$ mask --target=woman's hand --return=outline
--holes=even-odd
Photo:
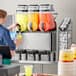
[[[12,57],[15,56],[15,50],[11,50],[10,53],[11,51],[11,55]]]
[[[72,44],[71,47],[76,47],[76,44]]]
[[[8,29],[11,30],[15,28],[16,28],[17,25],[15,24],[13,24],[9,26]]]

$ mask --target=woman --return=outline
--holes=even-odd
[[[9,46],[11,53],[12,57],[15,53],[16,45],[12,39],[11,39],[9,30],[16,27],[16,25],[13,25],[8,28],[8,29],[3,26],[3,25],[6,21],[7,16],[7,12],[4,10],[0,9],[0,45],[5,45]],[[15,40],[15,42],[16,42],[16,41]]]

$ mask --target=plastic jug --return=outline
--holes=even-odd
[[[28,10],[28,30],[31,31],[37,31],[39,23],[39,16],[38,9],[39,11],[38,5],[29,5]]]
[[[17,12],[16,15],[16,22],[22,26],[20,26],[21,32],[27,31],[28,18],[27,9],[27,5],[26,7],[25,5],[26,9],[22,9],[21,11],[21,9],[16,11]]]
[[[76,60],[76,44],[72,44],[71,47],[71,49],[73,53],[74,60]]]
[[[49,31],[55,29],[56,27],[54,18],[51,12],[50,13],[50,8],[51,6],[47,4],[42,4],[41,6],[40,4],[40,8],[39,12],[40,10],[39,15],[39,30],[42,31]]]
[[[64,49],[60,51],[59,57],[59,61],[66,62],[73,62],[74,60],[73,56],[73,52],[69,49]]]
[[[25,67],[24,65],[25,72],[25,76],[32,76],[33,68],[33,66],[31,65],[26,65]]]
[[[58,76],[76,76],[75,73],[75,67],[74,63],[73,52],[72,53],[71,49],[64,49],[60,50],[59,56],[58,67]]]

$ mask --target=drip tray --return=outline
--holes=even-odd
[[[30,76],[57,76],[59,75],[49,74],[34,74],[32,75]],[[20,76],[27,76],[23,74],[21,75],[20,73]]]
[[[51,52],[49,51],[42,51],[44,52],[40,51],[42,52],[38,51],[25,51],[27,52],[23,51],[25,52],[21,51],[17,51],[16,58],[16,60],[19,60],[17,59],[22,60],[35,61],[51,61]]]

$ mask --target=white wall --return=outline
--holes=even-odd
[[[62,18],[66,16],[70,16],[72,18],[72,22],[73,30],[72,28],[73,32],[72,34],[73,38],[72,41],[75,42],[76,42],[76,0],[57,0],[55,4],[57,10],[59,14],[58,18],[58,22],[60,22]]]
[[[0,0],[0,8],[6,9],[8,12],[9,13],[14,13],[16,9],[16,5],[19,4],[33,4],[46,3],[50,3],[48,2],[52,3],[52,1],[48,0],[43,1],[45,0],[7,0],[9,1],[5,0]]]
[[[76,26],[76,5],[75,7],[76,3],[76,0],[0,0],[0,8],[6,9],[7,10],[9,14],[14,14],[16,9],[16,6],[18,3],[23,4],[30,4],[35,3],[33,4],[46,3],[54,4],[56,9],[59,14],[57,18],[58,26],[61,21],[65,16],[70,16],[72,18],[73,26],[72,24],[73,28],[73,40],[72,38],[73,42],[76,42],[76,33],[75,35],[76,29],[75,30]]]

